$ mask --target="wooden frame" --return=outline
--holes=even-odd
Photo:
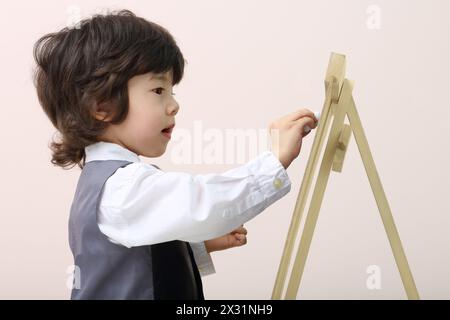
[[[325,100],[301,186],[294,210],[272,295],[272,299],[281,299],[293,250],[295,241],[298,234],[301,219],[312,182],[312,177],[317,165],[320,152],[331,122],[332,124],[325,150],[312,196],[308,212],[285,295],[285,299],[296,299],[320,209],[326,187],[331,170],[341,172],[351,134],[353,132],[376,201],[390,244],[408,299],[419,299],[419,295],[404,252],[398,232],[371,153],[352,95],[353,82],[345,78],[345,55],[332,53],[330,58],[325,80]],[[345,116],[347,116],[350,124],[344,124]]]

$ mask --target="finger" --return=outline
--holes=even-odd
[[[293,127],[292,126],[292,130],[298,134],[298,138],[300,139],[306,136],[311,130],[311,128],[315,128],[316,127],[314,121],[314,120],[309,117],[305,117],[296,121]]]
[[[238,233],[247,234],[247,229],[243,227],[240,227],[238,228],[233,231],[232,230],[232,234]]]
[[[317,126],[317,124],[314,119],[313,119],[309,117],[304,117],[296,121],[299,125],[300,129],[296,128],[297,130],[301,130],[302,137],[303,137],[309,134],[311,130],[316,128]]]
[[[302,138],[303,138],[310,134],[311,132],[311,130],[307,131],[304,131],[302,134]]]
[[[243,245],[246,241],[246,239],[245,235],[237,234],[234,235],[229,237],[228,244],[228,246],[226,247],[230,248]]]
[[[303,108],[304,109],[300,109],[286,116],[286,117],[288,120],[295,121],[300,119],[303,117],[308,116],[314,119],[315,119],[315,116],[313,112],[307,109]]]
[[[235,239],[240,240],[244,240],[246,237],[246,235],[242,234],[235,234]]]
[[[238,244],[243,244],[247,243],[247,237],[245,235],[241,234],[236,234],[235,237],[236,235],[236,240]]]
[[[239,227],[241,228],[237,229],[237,233],[241,234],[245,234],[246,236],[247,232],[247,229],[243,227]]]

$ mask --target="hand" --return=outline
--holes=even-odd
[[[246,236],[248,231],[242,226],[227,234],[223,236],[209,240],[205,241],[205,246],[208,253],[215,251],[218,251],[227,249],[244,245],[248,242]]]
[[[311,129],[316,128],[318,120],[315,116],[313,112],[307,109],[301,109],[297,111],[282,117],[272,122],[269,127],[270,133],[272,137],[272,151],[277,157],[286,170],[294,159],[299,155],[302,143],[302,138],[309,134],[311,131],[304,132],[307,125]]]

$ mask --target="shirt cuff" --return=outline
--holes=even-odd
[[[256,167],[258,172],[257,171],[259,189],[262,193],[265,199],[264,207],[267,207],[288,193],[291,189],[291,181],[284,167],[272,151],[265,151],[257,158],[259,163]]]
[[[206,247],[204,241],[200,242],[189,242],[190,245],[194,255],[195,261],[199,270],[201,277],[212,274],[216,272],[215,269],[214,265],[212,261],[211,255],[207,252]]]

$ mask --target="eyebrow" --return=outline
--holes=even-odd
[[[149,80],[160,80],[168,82],[168,80],[166,76],[164,75],[158,74],[156,75],[151,75],[149,78]]]

